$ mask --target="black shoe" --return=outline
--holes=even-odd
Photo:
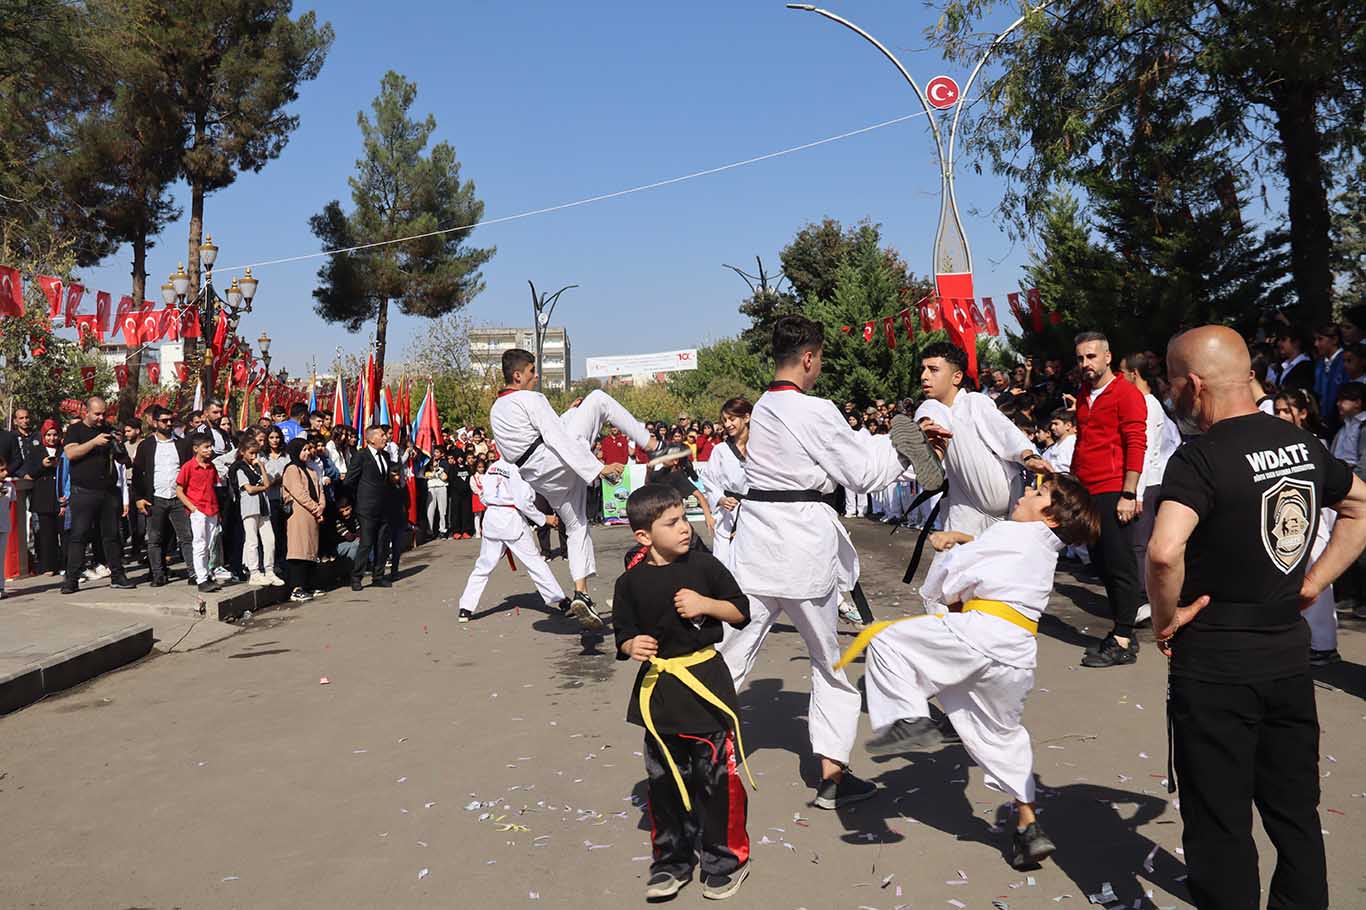
[[[465,609],[461,609],[458,614],[457,621],[461,623],[467,623],[474,615],[472,611]]]
[[[216,582],[211,579],[197,585],[198,592],[204,594],[217,592],[221,590],[221,586]]]
[[[571,609],[571,601],[567,596],[560,601],[558,609],[561,616],[569,616]]]
[[[933,721],[928,716],[911,719],[899,719],[882,733],[865,742],[865,750],[872,756],[887,756],[911,752],[936,750],[944,744],[942,733]]]
[[[1341,656],[1337,649],[1319,650],[1315,650],[1311,649],[1309,661],[1311,667],[1325,667],[1341,661]]]
[[[736,894],[749,874],[751,863],[747,862],[729,875],[709,875],[703,877],[703,897],[707,899],[718,900],[728,899]]]
[[[866,800],[874,796],[878,789],[875,784],[858,778],[846,769],[838,779],[830,778],[823,780],[818,789],[817,794],[812,804],[818,808],[827,809],[835,809]]]
[[[392,587],[392,581],[387,578],[380,577],[374,579],[372,584],[377,587],[388,588]]]
[[[79,593],[79,587],[63,584],[60,590],[60,594],[65,595],[73,595]]]
[[[691,880],[691,876],[681,878],[668,872],[659,872],[651,876],[646,886],[646,900],[651,901],[664,900],[674,896]]]
[[[588,595],[581,592],[575,592],[570,603],[570,612],[573,616],[584,628],[595,631],[605,628],[605,622],[595,609],[594,603]]]
[[[134,589],[138,586],[125,576],[112,578],[110,582],[110,587],[114,589],[130,590]]]
[[[1033,822],[1021,832],[1018,828],[1013,832],[1011,866],[1018,870],[1034,866],[1055,853],[1056,847],[1049,837],[1042,831],[1037,822]]]
[[[1139,646],[1137,637],[1131,637],[1128,647],[1121,647],[1113,636],[1107,636],[1099,650],[1085,654],[1081,662],[1081,666],[1092,668],[1105,668],[1136,664]]]
[[[363,584],[359,581],[355,581],[353,580],[350,586],[352,591],[359,592],[364,590]]]
[[[168,585],[168,580],[163,576],[152,577],[150,584],[151,587],[160,587]]]

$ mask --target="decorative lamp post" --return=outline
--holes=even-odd
[[[544,340],[553,310],[559,298],[565,291],[579,287],[575,284],[567,285],[551,295],[537,294],[534,283],[528,281],[532,296],[534,320],[533,325],[537,374],[536,383],[537,392],[541,390],[543,369],[543,348]]]
[[[260,283],[247,268],[242,279],[235,278],[227,292],[227,299],[220,298],[212,284],[213,269],[219,249],[208,234],[206,238],[199,248],[200,260],[204,268],[204,283],[191,294],[190,277],[181,263],[162,288],[163,301],[169,306],[178,304],[183,313],[188,312],[199,315],[201,330],[199,344],[203,345],[203,352],[200,358],[200,380],[205,390],[213,388],[212,366],[213,354],[207,341],[214,331],[217,313],[221,307],[228,317],[228,334],[234,334],[242,312],[251,312],[251,304]],[[186,346],[185,357],[187,363],[194,361],[194,339]]]
[[[269,348],[271,344],[271,339],[267,333],[263,330],[257,341],[264,368],[268,374],[270,362]]]

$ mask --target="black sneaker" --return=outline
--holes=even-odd
[[[137,585],[125,576],[112,578],[110,582],[110,588],[126,590],[136,589]]]
[[[198,584],[197,588],[200,593],[214,593],[221,590],[221,586],[215,581],[211,579]]]
[[[1085,654],[1081,662],[1081,666],[1092,668],[1105,668],[1136,664],[1139,649],[1139,644],[1136,637],[1130,639],[1128,647],[1121,647],[1113,636],[1107,636],[1099,650]]]
[[[661,900],[671,898],[677,894],[691,879],[678,877],[668,872],[659,872],[651,876],[646,886],[646,900]]]
[[[63,583],[59,593],[63,595],[73,595],[79,593],[79,588],[75,586],[70,586]]]
[[[602,618],[595,609],[593,601],[588,595],[581,592],[575,592],[571,601],[569,609],[571,614],[584,628],[595,631],[603,629],[605,624]]]
[[[460,609],[458,615],[457,620],[461,623],[467,623],[474,615],[472,611],[465,609]]]
[[[1311,667],[1325,667],[1341,661],[1341,656],[1337,649],[1317,650],[1311,649],[1309,660]]]
[[[571,600],[567,597],[561,599],[558,608],[560,616],[569,616],[571,612]]]
[[[943,746],[943,736],[934,721],[926,717],[908,719],[899,719],[882,733],[865,742],[865,750],[872,756],[889,756],[910,752],[935,750]]]
[[[159,587],[166,586],[168,582],[167,578],[163,576],[160,576],[151,578],[150,585],[152,587]]]
[[[874,796],[878,789],[875,784],[858,778],[846,769],[838,779],[830,778],[823,780],[818,789],[812,804],[818,808],[831,810],[866,800]]]
[[[703,877],[703,897],[712,900],[723,900],[734,896],[750,873],[751,862],[747,862],[729,875],[709,875]]]
[[[1056,846],[1042,830],[1036,821],[1022,830],[1017,829],[1013,832],[1011,866],[1018,870],[1037,865],[1055,852]]]
[[[371,586],[385,588],[391,588],[393,584],[390,579],[383,577],[378,577],[373,579]]]

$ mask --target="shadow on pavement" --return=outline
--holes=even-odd
[[[1366,666],[1344,660],[1329,666],[1311,669],[1311,674],[1317,683],[1324,684],[1359,698],[1366,698]]]

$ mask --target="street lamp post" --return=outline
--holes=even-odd
[[[550,295],[543,293],[538,295],[533,282],[528,281],[532,296],[534,321],[533,326],[537,374],[537,391],[541,391],[542,383],[544,338],[554,308],[560,297],[565,291],[579,287],[575,283],[564,287]]]
[[[213,268],[219,248],[213,243],[211,235],[207,235],[205,241],[199,248],[200,259],[205,269],[203,285],[190,297],[190,277],[181,263],[162,288],[163,303],[180,307],[182,320],[186,313],[200,316],[200,337],[197,344],[186,344],[185,358],[187,366],[195,362],[199,344],[203,346],[203,353],[199,360],[199,377],[206,395],[210,394],[213,384],[212,369],[213,355],[208,338],[214,332],[216,318],[220,309],[228,315],[227,334],[234,334],[242,313],[249,313],[259,285],[259,280],[253,277],[249,267],[241,278],[234,278],[227,292],[226,300],[219,296],[213,285]]]
[[[269,352],[269,348],[271,344],[271,339],[267,333],[263,330],[257,341],[258,348],[260,353],[264,369],[268,374],[271,360]]]

